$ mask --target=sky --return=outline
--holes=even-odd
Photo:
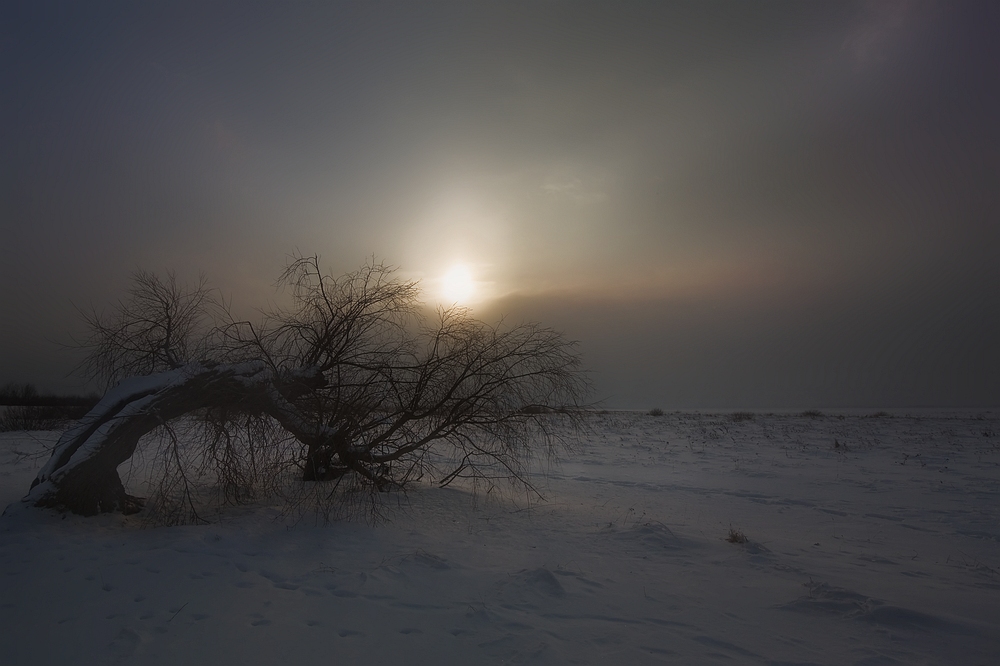
[[[599,404],[613,408],[1000,407],[1000,8],[991,2],[541,2],[85,3],[5,2],[0,7],[0,313],[0,382],[32,382],[47,391],[80,391],[90,386],[74,370],[81,352],[67,347],[83,333],[78,309],[113,305],[138,267],[195,280],[200,273],[243,308],[276,300],[274,280],[291,253],[317,254],[336,275],[357,268],[372,256],[421,281],[428,306],[456,298],[486,321],[539,321],[577,340]]]

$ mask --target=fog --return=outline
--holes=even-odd
[[[578,340],[602,405],[621,407],[985,406],[1000,403],[1000,270],[997,266],[1000,84],[999,12],[991,4],[944,5],[916,2],[619,5],[557,3],[289,6],[172,4],[168,7],[8,4],[2,10],[2,197],[0,381],[31,381],[48,390],[78,390],[87,384],[72,372],[80,353],[63,347],[81,334],[77,309],[114,303],[135,267],[201,274],[246,310],[279,297],[272,283],[291,252],[318,253],[334,273],[349,271],[373,255],[426,285],[428,306],[437,304],[440,280],[454,265],[466,266],[476,285],[467,305],[486,320],[539,320]]]

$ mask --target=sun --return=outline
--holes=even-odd
[[[474,297],[476,289],[475,280],[467,267],[463,265],[454,265],[441,277],[441,297],[444,302],[459,304],[466,303]]]

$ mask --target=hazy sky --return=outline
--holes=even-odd
[[[484,319],[540,320],[579,340],[600,400],[617,407],[998,406],[1000,390],[1000,5],[993,3],[860,2],[740,2],[177,3],[3,3],[0,7],[2,194],[0,249],[0,381],[31,381],[50,391],[82,387],[69,373],[79,356],[58,347],[80,329],[74,307],[114,302],[134,268],[173,269],[189,279],[201,272],[238,303],[256,306],[276,297],[271,284],[290,252],[318,253],[335,272],[352,270],[374,254],[424,283],[429,303],[440,297],[443,274],[461,265],[475,283],[471,306]]]

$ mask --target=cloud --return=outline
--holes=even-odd
[[[577,177],[553,176],[544,182],[542,189],[551,196],[563,199],[568,199],[579,204],[593,204],[607,200],[607,193],[593,184],[585,184],[583,180]]]

